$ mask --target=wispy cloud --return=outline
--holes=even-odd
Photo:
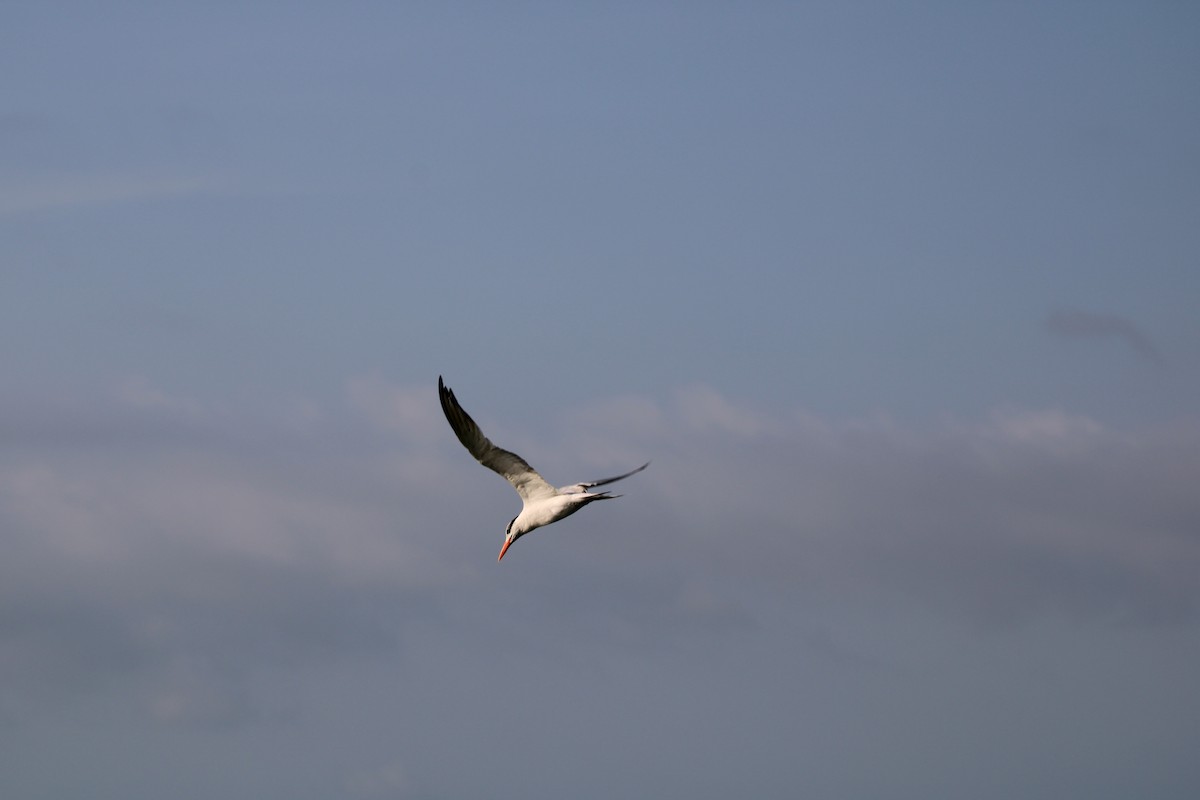
[[[154,385],[145,376],[130,376],[116,386],[114,392],[115,398],[118,402],[140,410],[177,415],[186,419],[203,420],[212,417],[211,411],[198,401],[192,398],[174,396]]]
[[[1120,339],[1141,356],[1153,361],[1158,361],[1161,357],[1158,349],[1149,337],[1132,320],[1119,315],[1078,310],[1058,309],[1050,313],[1045,321],[1045,329],[1053,335],[1067,338]]]
[[[346,387],[347,398],[351,407],[379,429],[417,440],[426,441],[441,433],[444,420],[435,399],[435,394],[427,387],[397,386],[389,383],[377,374],[351,378]]]
[[[22,213],[56,211],[81,207],[98,207],[153,199],[188,196],[220,192],[226,182],[217,177],[189,174],[104,173],[43,177],[22,182],[6,181],[0,185],[0,217]]]
[[[371,769],[364,769],[356,771],[347,778],[346,787],[350,793],[366,797],[402,798],[410,796],[412,792],[407,771],[401,763],[395,762]]]

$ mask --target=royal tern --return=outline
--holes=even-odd
[[[609,478],[554,488],[520,456],[496,446],[488,440],[474,421],[460,406],[453,393],[439,376],[438,388],[441,405],[448,422],[462,444],[480,463],[504,477],[515,489],[523,501],[522,511],[508,523],[504,543],[497,558],[499,563],[513,542],[530,531],[565,518],[594,501],[619,497],[608,492],[588,493],[587,489],[612,483],[644,470],[649,462],[629,472]]]

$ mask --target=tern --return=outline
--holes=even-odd
[[[646,469],[649,462],[629,472],[613,477],[554,488],[520,456],[496,446],[484,435],[476,423],[459,404],[452,390],[445,386],[441,375],[438,384],[441,405],[448,422],[459,440],[480,463],[504,477],[514,488],[523,501],[522,511],[509,522],[498,558],[499,563],[512,543],[531,531],[558,521],[574,513],[592,502],[620,497],[609,492],[588,493],[589,489],[618,481]]]

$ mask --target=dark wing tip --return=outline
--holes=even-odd
[[[443,409],[449,417],[452,408],[457,407],[457,402],[451,389],[445,385],[441,375],[439,375],[438,385],[439,397]]]
[[[476,439],[483,437],[475,422],[459,404],[452,390],[444,384],[443,378],[439,374],[439,399],[445,417],[459,440],[475,457],[479,458],[477,451],[479,444]]]
[[[649,461],[637,468],[625,473],[618,475],[582,484],[581,485],[588,488],[610,484],[624,479],[640,472],[649,466]]]
[[[439,399],[444,412],[448,420],[453,423],[453,417],[456,411],[461,412],[461,408],[457,403],[452,390],[444,384],[445,383],[439,375]]]

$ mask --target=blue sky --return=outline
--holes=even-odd
[[[1200,418],[1200,147],[1200,14],[1183,4],[105,4],[22,4],[0,11],[0,518],[0,788],[17,797],[729,797],[1194,797],[1200,583]],[[489,434],[561,484],[654,463],[624,485],[625,497],[531,536],[493,563],[517,497],[459,448],[435,401],[439,373]]]

